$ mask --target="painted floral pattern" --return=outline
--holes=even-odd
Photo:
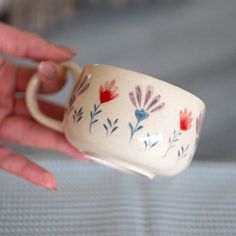
[[[203,122],[205,114],[204,115],[204,110],[202,113],[201,111],[199,115],[196,119],[196,136],[194,148],[194,153],[196,149],[199,141],[199,137],[201,132]]]
[[[83,107],[78,108],[80,109],[74,109],[73,118],[73,119],[75,123],[79,123],[81,120],[83,116]]]
[[[130,121],[129,123],[129,127],[131,132],[130,137],[130,141],[132,141],[132,139],[135,133],[143,128],[143,127],[144,126],[139,124],[144,120],[149,118],[150,114],[158,111],[164,108],[165,104],[164,102],[160,102],[161,98],[161,95],[155,95],[153,98],[153,87],[148,85],[146,88],[146,91],[144,95],[140,86],[136,86],[134,91],[129,92],[129,97],[131,102],[136,109],[135,110],[136,123],[134,126]]]
[[[152,114],[161,110],[165,107],[165,103],[161,99],[161,94],[155,94],[153,86],[147,85],[145,89],[138,85],[133,89],[135,90],[129,92],[128,96],[130,101],[134,108],[134,113],[135,123],[128,122],[128,126],[130,130],[130,142],[132,141],[133,137],[137,135],[138,140],[142,143],[145,151],[149,151],[161,146],[157,144],[162,142],[163,138],[160,132],[152,133],[147,132],[143,137],[138,137],[137,131],[144,129],[144,121],[148,119]],[[99,121],[98,116],[102,113],[104,104],[112,101],[118,97],[119,95],[115,80],[106,81],[106,82],[99,87],[98,94],[99,102],[93,105],[93,107],[89,114],[90,119],[89,122],[89,133],[92,133],[92,129],[95,123]],[[179,111],[179,128],[175,129],[168,139],[166,149],[161,157],[166,157],[170,150],[175,147],[183,136],[184,133],[192,129],[193,122],[192,111],[186,108]],[[72,118],[76,124],[82,120],[84,113],[83,106],[76,108],[74,104],[77,97],[86,91],[90,85],[91,74],[86,69],[82,72],[80,80],[76,84],[72,93],[67,111],[70,112],[73,110]],[[114,136],[119,129],[119,116],[116,118],[106,118],[104,122],[100,126],[104,128],[104,134],[107,137]],[[194,152],[197,146],[204,118],[204,110],[194,120],[196,125],[195,127],[196,135]],[[176,153],[179,161],[189,155],[190,145],[180,145],[180,147]]]
[[[201,131],[204,118],[205,115],[203,111],[203,114],[201,111],[199,115],[196,119],[196,133],[199,138],[200,134]]]
[[[158,132],[154,134],[147,133],[145,137],[141,138],[140,141],[144,144],[145,148],[145,150],[149,150],[155,147],[158,143],[162,141],[162,137],[161,133]]]
[[[89,81],[91,77],[91,74],[85,69],[84,69],[81,74],[81,77],[76,84],[75,84],[73,92],[72,90],[72,95],[69,101],[68,112],[71,112],[74,108],[74,103],[77,97],[87,90],[88,89],[90,85]]]
[[[107,137],[112,135],[118,128],[118,118],[115,119],[113,123],[111,120],[112,119],[107,118],[107,123],[103,123],[103,126],[105,130],[106,134]]]
[[[192,118],[192,112],[188,112],[186,108],[185,108],[183,112],[181,109],[180,114],[180,128],[182,131],[186,131],[190,129],[191,128]]]
[[[94,104],[93,109],[90,113],[90,118],[89,131],[91,134],[92,130],[92,126],[98,121],[97,115],[102,112],[101,107],[102,104],[109,102],[113,100],[118,97],[118,88],[115,84],[115,80],[111,80],[113,81],[107,81],[103,84],[105,85],[101,85],[99,91],[99,98],[100,102],[98,105]]]
[[[187,147],[181,146],[180,150],[178,150],[178,159],[182,159],[186,157],[187,156],[187,152],[189,148],[189,145],[185,146]]]
[[[182,133],[187,131],[190,130],[190,129],[192,125],[192,112],[187,112],[189,111],[185,108],[184,110],[180,110],[179,116],[180,118],[180,125],[179,130],[174,130],[173,135],[169,137],[168,144],[167,148],[163,155],[163,157],[167,157],[166,156],[170,149],[173,149],[171,148],[175,147],[176,142],[179,141],[179,137],[183,134]]]

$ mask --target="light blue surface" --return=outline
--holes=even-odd
[[[236,191],[235,187],[236,171],[236,164],[215,164],[211,162],[196,162],[182,174],[174,178],[157,178],[152,181],[148,181],[138,177],[129,176],[99,165],[93,164],[86,165],[73,160],[65,159],[60,156],[51,154],[44,160],[39,154],[30,156],[39,163],[54,172],[58,181],[59,192],[53,193],[32,186],[27,183],[2,172],[0,174],[0,236],[7,236],[42,236],[72,236],[76,235],[85,236],[147,236],[156,235],[179,236],[190,235],[194,236],[205,235],[211,236],[236,235]]]

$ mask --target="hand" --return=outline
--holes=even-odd
[[[41,62],[37,68],[32,68],[24,66],[20,66],[9,62],[0,55],[0,141],[49,149],[53,149],[69,155],[77,159],[85,159],[85,157],[69,144],[63,135],[47,128],[41,125],[34,120],[27,109],[25,99],[14,96],[16,92],[20,92],[24,93],[28,82],[33,74],[37,72],[39,77],[43,82],[39,92],[44,93],[49,93],[54,92],[61,88],[65,81],[63,72],[55,63],[49,62]],[[30,33],[24,32],[10,26],[0,23],[0,52],[6,53],[18,57],[30,59],[37,61],[55,61],[59,62],[71,59],[75,54],[73,50],[62,47],[56,46],[45,41],[38,36]],[[35,184],[51,190],[56,190],[56,182],[54,176],[48,171],[19,154],[0,144],[0,168],[1,168],[11,173],[22,177]],[[43,101],[39,101],[39,105],[42,111],[53,118],[59,119],[63,119],[64,108],[55,104],[50,103]]]

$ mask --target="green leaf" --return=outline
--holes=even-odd
[[[143,128],[142,124],[141,126],[140,126],[135,130],[137,131]]]
[[[133,134],[133,130],[134,130],[132,125],[130,121],[129,123],[128,123],[131,130],[132,135]]]
[[[92,124],[96,123],[98,120],[99,119],[97,119],[93,121]]]
[[[111,120],[108,118],[107,119],[108,123],[111,129],[112,125]]]
[[[150,148],[154,147],[158,142],[158,141],[154,143],[153,143]]]
[[[115,126],[118,121],[118,117],[114,122],[113,126],[114,125]]]
[[[81,113],[83,108],[81,107],[78,112],[79,113]]]
[[[113,128],[111,132],[111,134],[116,130],[118,129],[118,126],[117,126]]]
[[[80,116],[77,120],[77,124],[82,118],[82,116]]]
[[[107,126],[105,125],[107,124],[103,124],[104,127],[106,131],[108,130]]]
[[[102,112],[102,110],[100,110],[96,112],[95,115],[96,115]]]
[[[148,145],[146,139],[144,142],[146,149]]]
[[[91,110],[90,112],[90,118],[92,119],[93,118],[93,114]]]

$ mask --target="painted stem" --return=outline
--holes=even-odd
[[[170,149],[174,147],[175,146],[174,143],[177,137],[177,136],[183,134],[179,131],[177,132],[176,132],[171,140],[171,143],[170,141],[168,147],[163,156],[163,158],[165,158]]]
[[[136,126],[135,127],[133,131],[134,132],[131,132],[130,142],[131,142],[134,135],[137,130],[137,129],[139,125],[140,121],[137,120]]]
[[[94,117],[97,115],[95,115],[98,110],[99,106],[100,108],[101,102],[94,110],[93,114],[92,112],[92,117],[90,121],[89,130],[90,134],[92,130],[92,124],[93,126]],[[96,106],[96,105],[95,104],[95,106]]]

